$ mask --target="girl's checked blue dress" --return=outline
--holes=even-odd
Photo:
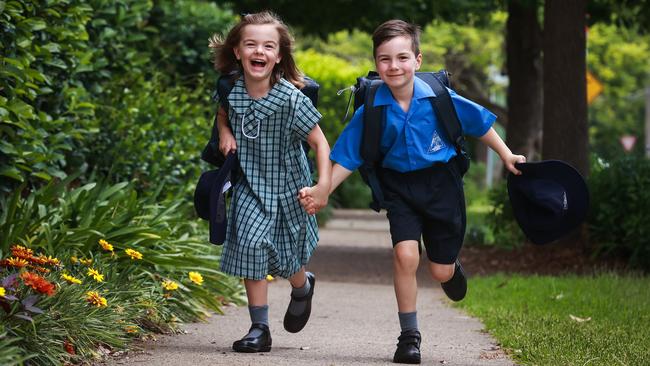
[[[228,115],[237,146],[237,155],[243,172],[235,183],[229,213],[229,220],[221,260],[221,271],[228,274],[249,279],[263,279],[268,274],[287,278],[299,271],[309,260],[318,240],[318,230],[315,216],[307,214],[299,203],[297,196],[300,189],[312,185],[308,162],[301,144],[320,120],[321,116],[309,99],[284,78],[277,82],[265,97],[253,100],[247,93],[241,77],[236,82],[228,97],[230,105]]]

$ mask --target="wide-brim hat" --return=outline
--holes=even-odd
[[[587,186],[583,178],[575,168],[565,162],[557,160],[547,160],[545,161],[515,164],[515,167],[521,171],[521,175],[508,174],[507,187],[515,218],[524,233],[533,244],[545,244],[556,240],[568,234],[583,222],[587,214],[589,206],[589,194]]]
[[[230,182],[233,169],[237,166],[238,161],[235,154],[231,153],[226,158],[222,166],[218,169],[207,171],[201,175],[195,189],[194,196],[194,206],[198,216],[201,218],[209,221],[210,233],[210,242],[214,244],[222,244],[225,239],[227,223],[225,195],[223,191],[225,185]]]

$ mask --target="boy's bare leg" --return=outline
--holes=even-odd
[[[412,240],[408,240],[397,243],[394,247],[393,255],[394,282],[394,286],[398,307],[399,313],[408,313],[416,311],[417,289],[417,283],[416,274],[420,258],[418,246],[419,242]]]
[[[449,264],[440,264],[432,262],[429,262],[429,270],[433,279],[438,282],[444,283],[450,280],[453,276],[455,268],[455,263]]]

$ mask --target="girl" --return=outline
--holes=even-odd
[[[318,238],[316,218],[303,211],[297,197],[301,188],[310,188],[318,210],[326,205],[330,186],[331,169],[328,143],[317,123],[322,116],[299,90],[303,85],[303,78],[295,63],[291,53],[293,41],[286,25],[270,12],[244,15],[239,23],[234,26],[223,41],[213,36],[209,43],[215,54],[214,68],[223,75],[235,71],[234,85],[228,97],[230,108],[226,111],[221,108],[218,113],[219,147],[223,154],[236,153],[241,166],[242,173],[234,184],[228,226],[221,259],[221,271],[244,279],[252,325],[248,334],[233,344],[233,349],[238,352],[268,352],[272,347],[268,318],[267,274],[287,278],[292,286],[291,301],[284,317],[284,328],[290,332],[298,332],[304,327],[310,316],[315,277],[304,269],[317,243]],[[301,146],[305,139],[315,152],[319,181],[312,188],[307,158]]]

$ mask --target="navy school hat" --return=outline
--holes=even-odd
[[[204,172],[200,177],[195,189],[194,196],[194,203],[195,209],[199,217],[209,221],[209,241],[213,244],[222,245],[225,239],[227,223],[225,195],[223,189],[227,182],[231,180],[233,169],[238,166],[238,161],[235,153],[230,153],[226,158],[221,168]]]
[[[587,186],[583,178],[575,168],[565,162],[557,160],[548,160],[539,162],[523,163],[518,163],[514,166],[521,171],[521,175],[508,174],[507,187],[515,218],[524,233],[533,244],[546,244],[556,240],[568,234],[582,223],[586,217],[589,206],[589,194]]]

